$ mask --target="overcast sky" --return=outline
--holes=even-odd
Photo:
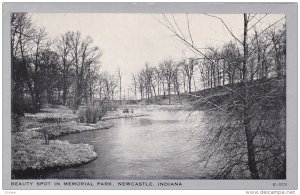
[[[162,14],[125,14],[71,13],[66,14],[60,13],[41,13],[39,14],[32,14],[32,19],[36,24],[44,26],[50,37],[53,38],[68,31],[80,31],[84,36],[89,35],[94,39],[95,45],[99,46],[103,53],[102,60],[102,69],[112,72],[119,66],[125,75],[125,79],[129,79],[132,72],[137,72],[144,66],[145,62],[155,65],[167,58],[172,58],[176,60],[193,55],[176,37],[172,36],[172,34],[168,29],[158,22],[158,20],[162,21]],[[220,45],[233,39],[222,23],[217,19],[200,14],[189,15],[191,33],[194,41],[199,48],[204,48],[208,46],[213,46]],[[216,15],[221,17],[236,36],[242,35],[243,31],[243,15],[239,14],[231,15]],[[263,28],[283,17],[283,15],[268,15],[262,21],[258,23],[257,28]],[[183,33],[187,33],[186,14],[173,14]],[[258,15],[252,22],[253,25],[262,15]],[[172,15],[166,15],[171,19]]]

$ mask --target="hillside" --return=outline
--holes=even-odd
[[[228,84],[224,86],[219,86],[212,88],[205,89],[194,92],[190,94],[186,93],[180,93],[180,100],[178,95],[171,94],[171,105],[193,105],[199,107],[204,107],[208,106],[206,102],[210,102],[214,104],[221,105],[228,101],[230,99],[235,99],[237,98],[232,96],[238,96],[244,92],[244,87],[242,83],[236,83],[232,84]],[[265,100],[268,105],[276,103],[276,98],[278,101],[278,98],[283,101],[285,101],[285,79],[280,80],[275,78],[268,79],[255,80],[249,83],[250,96],[254,99],[252,100],[256,102],[261,95],[266,94],[270,97]],[[169,99],[168,95],[165,96],[161,95],[159,96],[153,97],[148,100],[144,99],[136,101],[138,104],[142,104],[144,105],[148,104],[167,105],[169,104]]]

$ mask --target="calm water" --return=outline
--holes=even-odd
[[[112,120],[115,126],[107,130],[93,131],[67,135],[59,138],[61,140],[66,140],[72,143],[85,143],[93,145],[98,155],[97,159],[87,164],[79,166],[46,173],[41,177],[46,178],[73,178],[104,179],[180,179],[205,178],[206,174],[202,167],[198,163],[194,163],[198,160],[201,150],[195,147],[198,143],[192,136],[195,130],[194,125],[195,119],[201,117],[201,113],[196,116],[187,118],[187,113],[181,112],[156,112],[148,112],[149,116]]]

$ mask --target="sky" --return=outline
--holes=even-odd
[[[101,65],[102,69],[114,73],[119,66],[124,76],[125,85],[130,84],[131,73],[135,73],[141,70],[147,61],[150,65],[156,66],[165,59],[170,58],[177,60],[187,57],[196,56],[191,51],[162,24],[163,20],[162,14],[111,13],[32,13],[32,19],[34,23],[45,27],[47,32],[50,37],[54,38],[68,31],[80,31],[83,36],[91,36],[96,44],[102,51]],[[232,37],[220,20],[201,14],[188,14],[188,19],[190,22],[190,30],[194,41],[198,48],[205,48],[209,46],[218,46],[233,39]],[[214,16],[221,17],[231,31],[239,38],[243,32],[243,14],[228,14],[218,15],[214,14]],[[263,29],[267,26],[282,18],[284,15],[276,15],[272,14],[267,16],[256,25],[258,29]],[[184,34],[188,36],[187,19],[186,14],[173,14],[174,18]],[[264,14],[255,17],[251,22],[255,24]],[[172,22],[173,20],[172,14],[165,14]]]

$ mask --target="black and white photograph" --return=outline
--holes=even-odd
[[[11,181],[42,180],[83,181],[87,180],[106,181],[96,185],[113,185],[108,181],[118,180],[133,182],[129,185],[140,185],[132,181],[146,180],[145,186],[181,187],[183,180],[287,180],[287,99],[287,35],[288,27],[285,13],[223,13],[211,12],[191,13],[187,12],[177,13],[166,12],[158,13],[64,13],[10,12],[10,49],[11,88],[11,149]]]

